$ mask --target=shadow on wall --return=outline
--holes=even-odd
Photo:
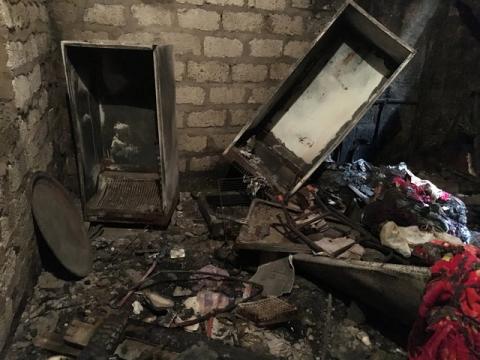
[[[475,14],[473,8],[468,5],[464,2],[460,0],[456,0],[455,6],[459,13],[459,15],[463,23],[467,28],[475,39],[480,42],[480,20],[479,16]]]
[[[432,34],[426,59],[429,65],[424,70],[421,81],[419,105],[416,124],[416,131],[412,133],[411,158],[422,157],[430,160],[432,166],[440,165],[466,172],[469,171],[467,157],[474,158],[471,163],[479,163],[480,157],[480,125],[478,120],[480,101],[480,76],[476,70],[480,53],[480,3],[475,0],[459,0],[442,4],[441,21]],[[480,170],[480,165],[475,167]]]
[[[395,81],[382,98],[384,101],[380,102],[369,111],[343,144],[340,161],[350,161],[362,157],[375,162],[385,162],[392,163],[406,160],[409,153],[411,134],[415,129],[415,122],[417,106],[419,95],[419,84],[422,77],[429,39],[439,17],[442,0],[359,0],[360,4],[371,14],[406,42],[417,50],[416,56],[399,78]]]
[[[415,123],[418,115],[421,81],[426,63],[429,43],[436,30],[437,25],[441,22],[442,17],[446,15],[446,11],[441,11],[442,0],[422,0],[420,1],[412,1],[406,6],[399,33],[400,37],[416,49],[417,53],[415,58],[405,72],[392,86],[390,90],[394,98],[399,103],[391,105],[387,110],[385,118],[381,120],[383,124],[383,130],[379,137],[378,152],[376,156],[376,161],[395,163],[408,160],[413,151],[411,139],[416,130]]]
[[[399,36],[404,39],[406,42],[415,47],[418,43],[420,38],[427,32],[430,21],[437,13],[440,4],[440,0],[423,0],[411,2],[406,11],[402,28]]]

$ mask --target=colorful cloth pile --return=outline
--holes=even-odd
[[[450,200],[451,196],[449,193],[440,190],[434,186],[431,182],[425,181],[420,179],[416,182],[410,177],[404,178],[397,176],[393,178],[392,182],[395,186],[399,188],[409,197],[417,201],[425,203],[430,203],[437,200],[440,200],[444,202]]]
[[[362,222],[375,234],[379,233],[383,224],[388,221],[393,221],[400,226],[412,226],[416,225],[423,229],[445,232],[459,238],[464,242],[469,243],[471,235],[467,225],[467,212],[465,204],[458,198],[440,189],[431,182],[417,177],[403,162],[396,166],[374,166],[363,160],[358,161],[338,167],[334,170],[323,172],[319,182],[319,187],[328,193],[343,194],[342,187],[353,190],[364,202]],[[340,172],[342,176],[333,176],[332,172]]]
[[[441,260],[437,261],[431,269],[432,277],[426,288],[422,303],[419,309],[419,315],[410,335],[409,342],[409,352],[411,360],[467,360],[480,359],[480,249],[471,245],[465,245],[460,253],[447,255]]]

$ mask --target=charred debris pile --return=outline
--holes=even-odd
[[[40,173],[32,185],[34,218],[54,258],[78,278],[64,282],[43,274],[18,331],[17,349],[27,338],[43,351],[84,359],[315,359],[406,358],[406,352],[371,328],[357,326],[364,314],[355,304],[367,304],[381,315],[386,314],[409,327],[416,320],[409,347],[410,357],[453,351],[478,352],[479,295],[472,284],[479,256],[474,222],[468,220],[467,202],[472,214],[479,210],[475,197],[458,197],[415,175],[405,164],[378,167],[362,160],[339,165],[330,159],[333,151],[414,57],[414,50],[380,24],[355,3],[349,0],[285,81],[224,151],[224,155],[243,175],[226,181],[217,193],[179,193],[174,115],[175,111],[172,50],[170,46],[130,46],[67,42],[62,43],[77,151],[83,220],[95,223],[146,224],[145,231],[102,234],[102,226],[92,226],[88,235],[70,197],[57,182]],[[337,291],[353,301],[349,310],[330,291]],[[434,290],[438,284],[453,290],[441,298]],[[119,66],[95,68],[92,58]],[[147,81],[150,92],[142,97],[139,90]],[[29,358],[40,358],[45,354],[30,350]],[[129,86],[111,83],[120,76]],[[165,231],[151,230],[150,226],[169,226]],[[479,185],[468,174],[461,179]],[[297,275],[315,279],[317,286]],[[438,330],[447,322],[449,333]],[[450,350],[452,336],[456,347]]]

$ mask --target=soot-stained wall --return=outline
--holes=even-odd
[[[0,0],[0,7],[0,350],[5,343],[13,320],[32,284],[39,266],[39,260],[28,196],[30,175],[36,171],[47,171],[61,179],[65,167],[74,165],[70,146],[68,125],[62,103],[64,96],[58,89],[58,70],[54,65],[54,51],[56,44],[51,35],[51,23],[45,1],[40,0],[20,1]]]

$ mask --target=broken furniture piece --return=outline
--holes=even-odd
[[[235,248],[239,250],[245,250],[264,251],[284,253],[309,253],[310,249],[305,244],[294,243],[275,227],[275,224],[279,223],[278,217],[284,217],[282,208],[280,204],[259,199],[254,199],[250,207],[247,217],[247,223],[241,227],[240,232],[235,242]],[[294,213],[298,213],[298,210],[290,209],[288,210]]]
[[[284,207],[280,204],[259,199],[255,199],[250,206],[246,224],[241,227],[240,232],[235,242],[235,248],[239,250],[248,250],[279,253],[305,253],[322,252],[326,255],[339,255],[355,243],[353,239],[339,246],[335,245],[324,246],[327,239],[335,239],[337,244],[342,240],[346,240],[345,236],[349,236],[355,231],[347,226],[325,220],[326,214],[312,212],[308,215],[298,208],[291,207]],[[309,239],[308,243],[293,234],[287,225],[286,210],[290,215],[291,225],[299,231],[303,229],[314,228],[315,232],[304,237]],[[310,246],[313,242],[318,248],[314,250]]]
[[[223,221],[219,219],[212,210],[207,200],[206,196],[202,193],[194,194],[194,198],[196,198],[199,211],[207,224],[209,231],[212,237],[216,239],[221,239],[225,234]]]
[[[305,244],[292,241],[297,237],[289,235],[279,224],[285,218],[284,209],[279,205],[256,199],[252,204],[247,225],[243,226],[234,246],[238,249],[281,254],[294,253],[293,262],[298,273],[305,273],[323,283],[344,293],[354,299],[379,310],[393,315],[408,324],[415,319],[417,310],[421,300],[425,285],[430,275],[429,268],[386,263],[387,259],[393,260],[397,259],[391,250],[389,254],[382,254],[383,250],[380,244],[368,239],[360,240],[363,236],[359,233],[354,237],[355,228],[338,237],[330,238],[326,234],[337,230],[329,227],[339,225],[332,221],[331,214],[318,212],[327,222],[327,226],[316,233],[309,233],[298,225],[298,229],[323,249],[321,253],[312,255],[312,250]],[[377,250],[383,259],[372,261],[365,261],[369,256],[364,257],[366,249],[361,245]],[[312,220],[295,220],[303,217],[300,213],[290,210],[291,215],[295,222],[305,224]],[[309,218],[316,219],[314,209],[310,209]],[[266,288],[264,283],[258,278],[250,279],[261,284]],[[272,274],[268,279],[275,278]]]
[[[77,156],[82,204],[85,220],[105,222],[153,224],[163,226],[168,224],[178,198],[178,171],[175,118],[175,87],[172,50],[171,46],[129,46],[114,44],[97,44],[69,41],[62,41],[62,48]]]
[[[430,277],[430,271],[428,267],[423,267],[352,260],[348,261],[319,256],[304,254],[297,254],[293,256],[293,264],[299,271],[304,272],[325,284],[367,305],[384,313],[393,316],[404,323],[409,325],[415,320],[422,297],[426,283]]]
[[[122,319],[121,328],[113,328],[101,330],[90,324],[73,319],[75,326],[70,325],[67,329],[67,333],[76,332],[75,338],[60,335],[56,333],[50,333],[38,335],[32,340],[35,346],[56,354],[87,360],[110,359],[114,354],[123,355],[118,358],[128,358],[126,353],[131,352],[133,353],[148,349],[147,354],[152,355],[156,358],[157,352],[159,356],[164,352],[173,355],[169,358],[176,358],[181,353],[187,353],[190,349],[201,346],[210,352],[217,352],[223,356],[234,359],[242,359],[246,358],[260,360],[270,360],[275,358],[267,354],[258,354],[246,349],[225,344],[219,340],[212,340],[199,333],[189,333],[179,329],[169,329],[139,321],[131,319],[126,324]],[[200,354],[193,358],[201,358],[205,353]],[[105,341],[103,348],[101,341]]]
[[[120,342],[123,337],[125,329],[128,323],[129,316],[127,309],[121,309],[114,313],[108,314],[101,324],[96,327],[88,340],[88,342],[77,357],[78,360],[99,360],[108,359]]]
[[[198,209],[206,223],[212,238],[217,239],[223,239],[227,236],[231,235],[232,232],[236,233],[236,229],[241,225],[246,223],[244,210],[246,205],[251,204],[251,198],[247,194],[240,191],[219,191],[221,192],[196,193],[192,193],[192,196],[197,202]]]
[[[245,318],[253,321],[260,326],[268,326],[290,321],[297,313],[297,309],[296,307],[281,299],[276,297],[268,297],[268,298],[241,304],[237,307],[237,314]]]
[[[414,50],[403,42],[367,13],[353,1],[347,1],[334,19],[322,34],[318,37],[309,51],[297,64],[295,69],[279,88],[270,100],[260,109],[255,118],[246,125],[224,152],[226,157],[254,176],[264,177],[274,189],[284,194],[293,194],[301,187],[358,122],[370,107],[407,65],[414,55]]]

